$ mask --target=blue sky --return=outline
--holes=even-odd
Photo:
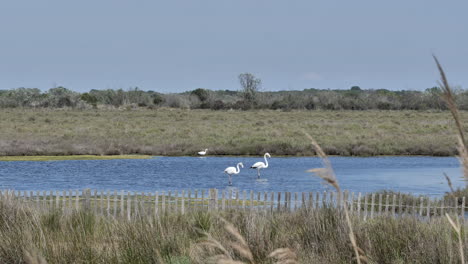
[[[288,90],[310,88],[325,88],[347,89],[356,84],[364,88],[408,89],[419,90],[435,86],[438,76],[431,54],[436,54],[445,68],[452,83],[466,88],[468,83],[468,1],[395,0],[391,1],[303,1],[212,0],[172,1],[138,0],[83,0],[77,1],[55,0],[2,1],[0,5],[0,89],[23,87],[36,87],[44,90],[59,85],[78,91],[87,91],[91,89],[126,89],[137,86],[142,89],[164,92],[177,92],[201,88],[239,90],[237,74],[249,71],[263,80],[263,90]]]

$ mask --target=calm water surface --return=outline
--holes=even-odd
[[[289,191],[296,192],[325,190],[331,188],[322,184],[320,179],[305,171],[311,168],[321,167],[321,160],[315,157],[287,158],[273,158],[269,160],[270,167],[261,171],[262,178],[266,181],[256,181],[256,170],[248,169],[255,161],[262,161],[262,158],[242,157],[156,157],[146,160],[114,160],[27,162],[0,162],[0,188],[22,190],[59,190],[88,188],[106,190],[152,191],[215,188],[222,189],[231,188],[243,190],[266,191]],[[371,157],[367,158],[347,157],[330,157],[343,189],[358,192],[370,192],[385,189],[436,196],[441,195],[449,189],[442,173],[446,173],[451,177],[455,187],[463,186],[459,164],[456,158],[440,157]],[[223,172],[226,167],[234,165],[238,162],[243,162],[246,167],[237,175],[233,175],[233,187],[227,187],[228,179]]]

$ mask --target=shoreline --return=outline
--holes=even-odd
[[[207,156],[181,155],[63,155],[55,156],[50,155],[46,156],[0,156],[0,162],[17,161],[56,161],[79,160],[95,160],[138,159],[150,159],[160,157],[194,157],[202,158],[213,157],[259,157],[262,155],[211,155]],[[420,155],[385,155],[363,156],[350,156],[334,155],[330,155],[327,157],[362,158],[374,158],[397,157],[420,157],[443,158],[456,158],[456,156],[442,156]],[[283,155],[276,155],[272,158],[320,158],[317,156],[305,156]]]

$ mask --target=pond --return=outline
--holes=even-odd
[[[0,189],[31,190],[72,190],[88,188],[103,190],[119,190],[152,192],[157,191],[218,188],[223,189],[229,188],[242,190],[303,192],[327,190],[331,187],[322,184],[322,180],[305,171],[322,166],[320,159],[315,157],[274,157],[269,160],[269,167],[260,171],[262,181],[257,181],[256,170],[248,168],[257,161],[263,161],[263,157],[240,157],[154,157],[150,159],[128,160],[104,160],[34,161],[0,162]],[[331,157],[330,159],[343,189],[356,192],[369,192],[387,189],[409,193],[441,196],[449,189],[443,173],[451,177],[454,187],[464,187],[461,170],[457,159],[452,157],[397,157]],[[245,166],[238,175],[233,175],[233,185],[228,187],[228,177],[223,172],[226,167],[235,165],[241,161]]]

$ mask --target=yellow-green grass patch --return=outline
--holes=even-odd
[[[148,155],[101,155],[70,155],[68,156],[0,156],[0,161],[51,161],[74,160],[105,160],[126,159],[148,159],[152,157]]]

